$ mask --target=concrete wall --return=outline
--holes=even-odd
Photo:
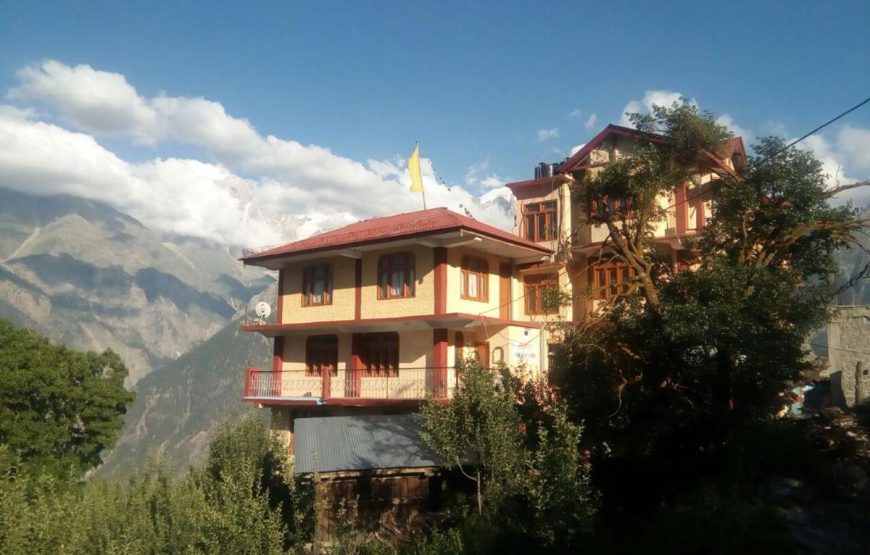
[[[856,398],[865,400],[870,398],[870,305],[837,307],[833,319],[827,326],[829,367],[833,401],[839,405],[854,406]]]

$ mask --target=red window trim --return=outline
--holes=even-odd
[[[381,332],[379,333],[365,333],[362,338],[361,359],[364,377],[399,377],[399,332]]]
[[[526,315],[543,315],[547,313],[543,306],[542,291],[547,288],[551,287],[558,286],[558,276],[554,274],[542,274],[544,275],[528,276],[524,278],[525,306],[525,311]]]
[[[402,298],[411,298],[415,297],[415,258],[413,254],[409,253],[396,253],[382,256],[378,259],[377,286],[377,299],[384,300]],[[402,272],[402,291],[398,294],[393,294],[389,283],[385,281],[385,277],[388,278],[395,272]]]
[[[605,205],[610,208],[612,215],[629,219],[633,217],[631,198],[619,198],[611,201],[606,194],[600,199],[589,199],[588,206],[587,215],[590,219],[593,217],[604,217],[599,211],[600,207]]]
[[[559,219],[557,200],[550,200],[524,204],[523,209],[523,220],[525,228],[525,237],[529,240],[537,242],[557,239]],[[541,220],[543,220],[543,233],[540,232]]]
[[[301,302],[302,307],[332,305],[333,281],[333,275],[332,266],[327,264],[306,267],[303,271],[302,297]],[[321,280],[323,281],[323,287],[322,302],[314,302],[314,287],[316,282]],[[323,276],[315,276],[316,270],[323,270]]]
[[[309,377],[322,377],[324,368],[329,366],[330,370],[330,375],[337,376],[338,350],[338,335],[330,334],[332,335],[316,335],[308,336],[306,340],[306,355],[305,364],[306,366],[305,375]]]
[[[624,263],[613,263],[609,264],[601,264],[595,265],[589,268],[589,272],[588,281],[592,288],[592,299],[599,300],[606,300],[614,296],[619,293],[625,293],[628,288],[628,283],[630,279],[636,276],[636,271],[631,267]],[[610,280],[606,282],[601,282],[604,280]]]
[[[464,255],[461,260],[461,272],[460,293],[461,299],[483,302],[488,302],[488,297],[489,265],[487,260],[480,257],[469,255]],[[469,278],[472,274],[477,276],[478,284],[476,297],[468,294],[469,286]]]

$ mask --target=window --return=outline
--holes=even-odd
[[[630,281],[636,274],[635,270],[624,264],[617,264],[597,265],[590,268],[590,283],[592,287],[592,298],[604,300],[612,297],[619,293],[623,293],[627,292]]]
[[[397,332],[387,332],[385,333],[370,333],[364,335],[361,356],[361,360],[365,370],[365,377],[398,377],[399,343],[399,337]]]
[[[602,218],[613,216],[619,217],[623,216],[627,218],[631,217],[631,198],[611,198],[605,195],[600,199],[590,199],[589,204],[589,217]]]
[[[545,296],[544,291],[550,288],[557,287],[558,280],[556,275],[546,275],[532,276],[526,277],[524,281],[525,287],[525,300],[526,314],[530,315],[545,314],[547,311],[544,306],[545,302]]]
[[[323,376],[325,371],[333,376],[337,375],[338,349],[338,339],[336,335],[315,335],[307,337],[306,344],[306,376]]]
[[[415,293],[415,260],[412,254],[403,253],[384,256],[380,258],[378,265],[378,299],[413,297]]]
[[[302,299],[302,305],[307,306],[326,305],[332,303],[332,291],[333,287],[332,272],[332,267],[329,265],[319,265],[310,267],[304,269],[303,274]]]
[[[558,230],[558,204],[556,200],[550,201],[526,204],[523,209],[525,221],[525,235],[527,239],[534,241],[539,241],[552,240],[556,238]]]
[[[467,299],[486,302],[488,299],[488,284],[489,270],[487,260],[478,257],[468,256],[463,256],[461,263],[461,280],[460,289],[462,299]]]

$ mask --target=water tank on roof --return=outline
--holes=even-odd
[[[536,177],[541,178],[548,177],[552,177],[553,173],[552,165],[545,162],[542,162],[538,164],[536,172]]]

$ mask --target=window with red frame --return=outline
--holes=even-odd
[[[558,201],[549,201],[525,204],[523,208],[523,213],[525,221],[525,237],[532,241],[543,241],[556,239],[558,231]]]
[[[306,340],[306,376],[314,376],[321,377],[326,372],[333,376],[337,375],[338,349],[338,339],[336,335],[315,335],[310,336]]]
[[[415,260],[413,254],[404,253],[381,256],[378,263],[378,299],[385,299],[411,297],[415,296]]]
[[[603,264],[594,266],[589,270],[590,274],[589,280],[592,288],[592,298],[602,300],[608,299],[618,294],[627,292],[630,281],[636,276],[636,271],[625,264]]]
[[[397,377],[399,370],[399,336],[397,332],[387,332],[383,333],[371,333],[363,335],[361,358],[362,363],[365,369],[365,376],[372,377]]]
[[[303,273],[302,300],[302,306],[315,306],[332,304],[332,288],[333,290],[332,267],[329,265],[320,265],[304,268]]]
[[[556,275],[546,274],[547,275],[528,276],[524,279],[525,295],[525,307],[527,315],[539,315],[547,312],[544,305],[545,291],[551,288],[557,287],[558,280]]]
[[[463,256],[461,262],[461,276],[460,293],[462,298],[464,299],[487,302],[488,298],[488,285],[489,269],[488,262],[482,258],[471,256]]]
[[[610,216],[622,217],[631,218],[631,198],[612,198],[606,195],[600,199],[590,199],[589,204],[589,217],[606,218]]]

